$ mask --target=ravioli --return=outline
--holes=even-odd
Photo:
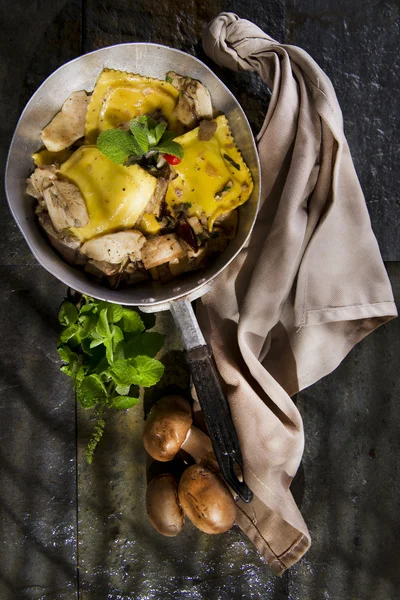
[[[85,132],[86,143],[94,144],[98,136],[102,131],[116,127],[129,122],[132,118],[142,115],[149,115],[160,109],[173,130],[181,132],[182,128],[173,113],[179,97],[179,91],[167,81],[125,72],[108,69],[104,69],[98,79],[92,95],[87,114]]]
[[[248,200],[254,187],[250,172],[234,142],[226,116],[222,115],[216,118],[217,128],[212,137],[206,141],[199,140],[199,127],[173,139],[184,147],[184,157],[178,165],[174,166],[177,176],[169,185],[166,198],[167,204],[173,212],[177,212],[182,204],[186,207],[188,216],[207,217],[209,231],[211,231],[215,220],[219,215],[233,210]]]
[[[156,187],[156,178],[138,165],[125,166],[113,163],[94,146],[81,146],[60,168],[60,173],[69,180],[76,184],[84,198],[89,215],[89,224],[82,228],[70,228],[71,232],[82,242],[99,235],[133,227],[142,214]]]
[[[50,151],[46,149],[37,152],[32,155],[32,158],[36,166],[40,166],[51,165],[55,163],[60,164],[64,162],[71,156],[73,152],[67,149],[56,152]]]

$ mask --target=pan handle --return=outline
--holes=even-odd
[[[214,451],[219,464],[222,476],[243,501],[247,502],[251,501],[253,495],[244,480],[239,479],[237,473],[237,466],[243,474],[243,461],[240,445],[232,419],[228,403],[222,388],[220,380],[212,354],[203,337],[191,304],[187,299],[182,299],[171,302],[170,309],[175,322],[181,333],[186,351],[187,359]]]

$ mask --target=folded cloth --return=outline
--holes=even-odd
[[[219,276],[210,292],[199,302],[198,315],[203,331],[211,346],[228,395],[232,416],[242,447],[245,478],[256,498],[248,505],[239,501],[238,523],[278,575],[293,564],[307,551],[311,536],[289,489],[300,462],[303,450],[303,430],[301,417],[290,396],[334,370],[354,345],[370,332],[397,315],[391,289],[343,131],[342,115],[330,80],[307,53],[298,47],[278,43],[252,23],[231,13],[221,13],[205,30],[203,42],[206,53],[219,65],[236,70],[256,71],[273,92],[263,126],[257,137],[261,166],[262,204],[250,242],[235,261]]]

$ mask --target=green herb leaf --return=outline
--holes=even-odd
[[[165,79],[168,83],[172,84],[173,83],[173,79],[168,75],[166,75]]]
[[[162,348],[164,341],[164,337],[162,334],[155,332],[149,332],[136,336],[127,343],[124,350],[125,358],[133,358],[140,355],[145,355],[154,358]]]
[[[130,390],[131,386],[129,385],[124,386],[122,385],[116,385],[116,387],[115,389],[118,394],[122,396],[126,396],[129,395]]]
[[[130,133],[120,129],[111,129],[100,133],[97,139],[97,148],[108,158],[113,162],[119,164],[125,163],[130,156],[140,156],[141,150]]]
[[[167,127],[167,122],[163,121],[157,125],[154,130],[155,144],[157,145],[163,136]]]
[[[97,402],[105,399],[107,395],[107,391],[99,375],[94,374],[83,377],[77,388],[77,398],[80,404],[85,408],[93,407]]]
[[[113,409],[122,410],[128,409],[134,406],[138,403],[138,398],[131,397],[127,396],[117,396],[113,398],[109,404],[109,407]]]
[[[78,316],[78,312],[76,306],[70,302],[64,301],[61,306],[59,313],[59,322],[63,325],[67,326],[76,323]]]
[[[159,361],[150,357],[142,355],[132,359],[132,361],[136,368],[138,373],[137,377],[137,381],[132,382],[141,386],[146,387],[150,387],[156,384],[161,378],[164,372],[164,365]]]
[[[107,339],[111,337],[111,333],[107,314],[108,309],[106,308],[105,308],[101,310],[98,322],[96,327],[96,331],[98,335],[102,337]]]
[[[121,327],[124,332],[132,333],[137,334],[141,333],[145,328],[144,324],[141,318],[138,313],[132,310],[128,309],[124,309]]]
[[[139,377],[137,368],[132,363],[129,359],[122,359],[114,362],[110,368],[109,372],[113,380],[117,385],[128,386],[139,383],[138,381]]]
[[[74,323],[74,324],[68,326],[64,329],[60,335],[60,340],[63,344],[71,340],[79,332],[80,328],[78,324]]]
[[[145,126],[145,124],[140,122],[136,119],[130,120],[130,130],[136,142],[140,148],[142,154],[146,154],[149,150],[149,131],[147,127],[147,122]]]
[[[177,157],[182,159],[184,154],[183,147],[179,143],[172,141],[161,141],[154,149],[161,153],[170,154]]]

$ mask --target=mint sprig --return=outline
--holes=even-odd
[[[145,319],[137,312],[119,305],[96,300],[84,294],[77,304],[67,301],[61,305],[59,316],[61,327],[58,352],[63,362],[61,370],[71,378],[75,387],[77,400],[83,408],[93,410],[96,417],[96,423],[86,450],[87,460],[91,464],[95,449],[104,431],[105,423],[104,417],[107,410],[124,410],[136,405],[138,401],[139,387],[152,387],[161,379],[165,367],[155,357],[162,347],[164,338],[161,334],[147,331],[154,325],[154,321]]]
[[[129,161],[136,161],[140,160],[149,153],[159,153],[170,154],[179,158],[183,159],[183,147],[178,143],[173,141],[177,134],[167,130],[167,123],[163,121],[158,123],[150,117],[143,115],[130,120],[129,131],[125,131],[120,129],[110,129],[101,133],[97,139],[97,148],[108,158],[115,163],[119,164],[123,164]]]

